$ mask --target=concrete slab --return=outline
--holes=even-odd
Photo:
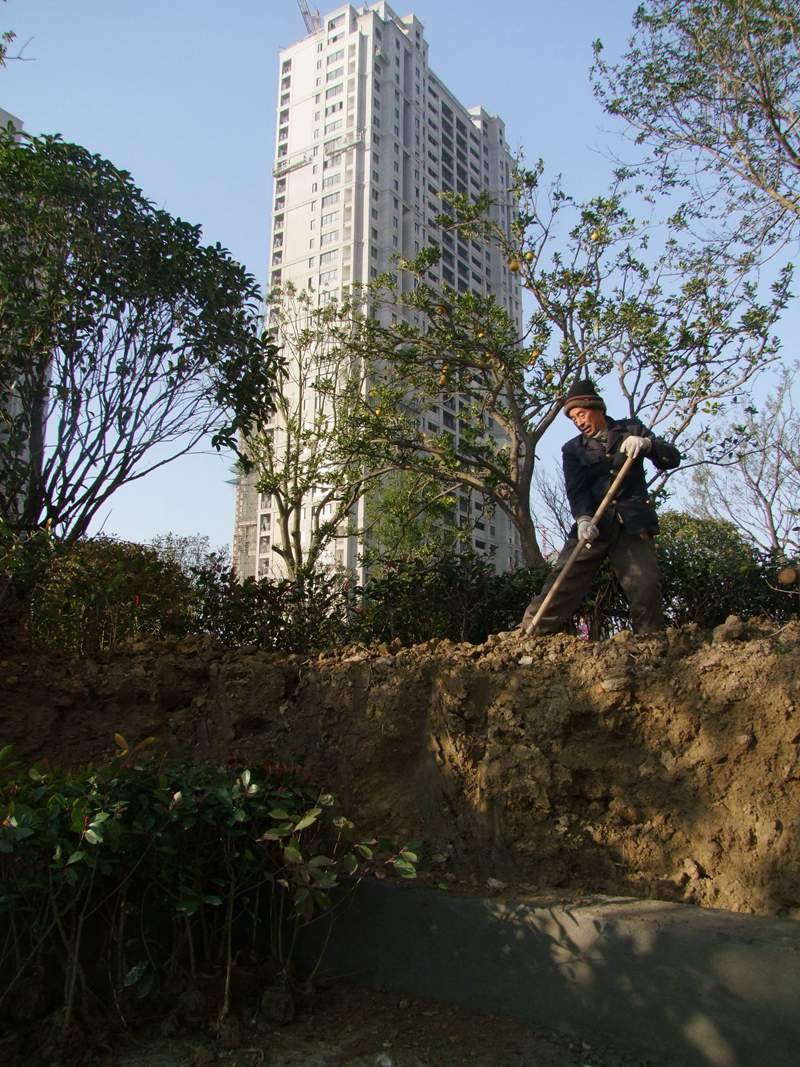
[[[503,1014],[646,1055],[650,1062],[687,1067],[789,1067],[800,1062],[800,923],[661,902],[599,898],[573,903],[544,904],[539,900],[463,897],[440,891],[364,881],[336,914],[321,970],[368,985],[458,1003],[488,1013]],[[310,927],[300,949],[305,960],[313,959],[326,932],[324,922]]]

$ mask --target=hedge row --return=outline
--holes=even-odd
[[[21,548],[6,537],[5,566],[0,567],[0,622],[10,634],[36,647],[60,649],[85,654],[114,647],[137,636],[213,635],[229,647],[251,644],[274,650],[305,652],[351,642],[399,641],[407,645],[435,638],[481,643],[489,634],[515,627],[546,576],[547,564],[498,576],[487,562],[471,555],[446,554],[432,561],[408,560],[384,565],[359,588],[345,574],[320,571],[302,574],[297,580],[239,580],[222,556],[210,554],[202,565],[187,567],[154,548],[99,537],[61,546],[45,538],[34,539]],[[779,590],[773,581],[779,562],[760,553],[729,524],[669,512],[663,517],[658,546],[668,620],[677,626],[694,621],[703,628],[713,628],[730,614],[767,616],[782,621],[798,611],[798,594]],[[606,566],[580,613],[594,636],[603,636],[630,624],[627,603]]]

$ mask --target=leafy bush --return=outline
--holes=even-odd
[[[233,569],[222,558],[214,557],[205,567],[193,569],[195,588],[195,602],[192,626],[195,632],[211,634],[228,646],[254,644],[266,649],[293,652],[304,652],[331,646],[345,639],[349,606],[348,581],[344,575],[322,571],[302,571],[295,581],[287,579],[238,579]]]
[[[233,770],[201,765],[136,764],[144,745],[132,752],[118,734],[119,755],[111,763],[71,773],[33,768],[26,774],[11,765],[8,747],[0,753],[0,845],[0,1013],[14,1017],[18,997],[38,980],[49,977],[52,997],[63,1005],[65,1031],[74,1012],[88,996],[112,997],[122,1015],[129,997],[145,998],[184,975],[192,987],[200,964],[222,963],[226,973],[220,1019],[230,1008],[230,973],[237,950],[276,961],[285,973],[299,927],[333,905],[330,893],[345,879],[373,871],[391,871],[403,877],[415,877],[416,854],[357,837],[352,824],[338,809],[334,797],[312,786],[299,768],[273,767]]]
[[[666,612],[671,623],[678,626],[692,621],[707,629],[722,623],[730,613],[746,617],[766,615],[779,620],[789,617],[794,607],[792,599],[771,587],[776,568],[775,560],[760,550],[740,534],[732,523],[714,519],[702,519],[678,512],[668,512],[660,518],[661,533],[657,542]]]
[[[14,531],[7,521],[0,517],[0,628],[5,629],[9,638],[19,635],[33,595],[42,582],[49,568],[54,550],[54,541],[48,529],[37,530],[32,534],[22,535]]]
[[[549,573],[546,565],[496,576],[490,563],[472,554],[449,551],[431,559],[414,558],[385,564],[359,589],[345,573],[322,570],[305,570],[295,579],[238,579],[224,554],[208,553],[202,565],[189,565],[176,556],[170,541],[166,551],[101,537],[58,545],[45,530],[23,542],[0,529],[0,623],[26,618],[29,638],[36,646],[86,654],[110,648],[135,636],[211,635],[229,647],[252,644],[268,650],[305,653],[352,641],[418,643],[434,638],[481,643],[492,633],[514,628]],[[797,610],[797,599],[771,587],[777,561],[762,554],[728,523],[669,512],[663,515],[657,544],[667,620],[677,626],[691,621],[708,629],[732,614],[786,618]],[[626,599],[606,561],[576,618],[588,619],[593,637],[606,637],[631,623]]]
[[[110,649],[120,642],[142,634],[157,636],[185,634],[190,627],[190,609],[194,594],[192,584],[178,564],[164,559],[152,548],[103,536],[68,543],[54,543],[50,559],[31,596],[28,623],[30,638],[35,645],[84,654]]]
[[[452,552],[430,562],[416,559],[398,563],[369,579],[361,593],[360,610],[351,625],[351,631],[359,640],[370,641],[399,639],[403,644],[412,644],[435,638],[482,643],[490,633],[511,629],[518,624],[529,601],[544,580],[548,569],[526,568],[510,574],[496,575],[492,566],[477,556]]]

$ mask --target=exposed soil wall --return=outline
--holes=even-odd
[[[596,645],[565,636],[531,639],[501,634],[480,647],[437,642],[409,649],[348,649],[309,658],[227,649],[195,639],[169,644],[141,643],[126,652],[88,660],[24,655],[0,660],[0,743],[14,742],[19,757],[74,764],[111,754],[115,730],[133,742],[153,733],[160,749],[175,757],[254,764],[258,761],[298,763],[340,796],[358,826],[424,841],[423,853],[438,877],[485,886],[487,877],[514,882],[536,892],[634,894],[767,914],[800,914],[800,622],[781,629],[731,624],[710,637],[690,627],[658,637],[634,638],[626,633]]]

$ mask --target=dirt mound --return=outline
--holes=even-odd
[[[353,648],[306,658],[224,648],[197,638],[169,644],[142,642],[123,653],[87,660],[26,656],[0,661],[1,743],[13,742],[21,758],[74,764],[109,755],[115,730],[133,741],[153,733],[170,756],[197,760],[298,763],[340,796],[359,826],[422,842],[434,877],[485,890],[487,878],[562,896],[593,892],[647,896],[767,914],[800,914],[800,622],[782,628],[732,623],[707,636],[690,627],[646,639],[624,634],[596,645],[565,636],[532,639],[499,634],[482,646],[433,642],[413,648]]]

